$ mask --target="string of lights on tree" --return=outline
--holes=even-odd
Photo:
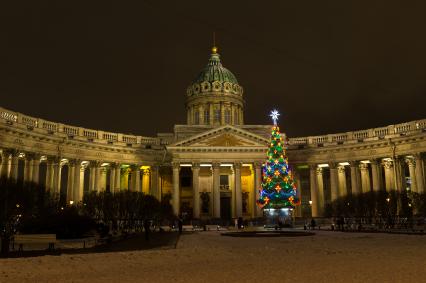
[[[262,181],[259,199],[257,201],[258,206],[264,209],[294,208],[296,205],[300,204],[300,200],[297,197],[296,191],[297,189],[293,177],[292,172],[289,167],[285,149],[285,145],[278,126],[277,125],[279,114],[277,110],[273,110],[270,115],[275,125],[272,127],[271,140],[267,154],[267,160],[262,166]]]

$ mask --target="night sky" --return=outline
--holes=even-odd
[[[3,1],[0,5],[0,106],[44,119],[95,129],[143,135],[154,135],[159,132],[172,132],[174,124],[186,124],[184,102],[186,88],[208,61],[212,44],[212,32],[216,31],[217,42],[223,65],[233,72],[245,91],[245,124],[271,124],[267,112],[276,107],[282,114],[279,125],[291,137],[349,131],[426,118],[426,1],[420,1],[254,1],[152,1],[122,1]]]

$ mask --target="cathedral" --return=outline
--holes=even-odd
[[[154,137],[138,136],[72,126],[29,116],[0,107],[0,126],[1,176],[21,182],[30,181],[44,185],[49,192],[62,194],[69,205],[81,202],[85,193],[93,191],[109,191],[113,193],[122,190],[137,191],[152,195],[159,199],[170,195],[174,214],[196,219],[230,219],[240,217],[250,219],[262,216],[262,212],[256,205],[261,185],[262,162],[266,160],[266,152],[269,145],[272,125],[245,125],[244,120],[244,90],[233,73],[223,66],[218,50],[214,46],[206,65],[187,88],[184,102],[187,113],[186,125],[174,125],[174,133],[161,133]],[[348,132],[306,137],[285,137],[289,162],[292,168],[301,204],[295,211],[297,217],[322,217],[327,204],[340,197],[351,194],[382,190],[409,190],[420,193],[425,192],[425,174],[424,161],[426,149],[426,119],[399,124]]]

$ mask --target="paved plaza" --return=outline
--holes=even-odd
[[[84,254],[70,254],[58,256],[47,256],[28,258],[0,259],[0,282],[176,282],[350,282],[426,282],[425,269],[426,237],[417,235],[401,235],[370,233],[349,233],[320,231],[313,237],[248,238],[222,237],[219,232],[200,232],[181,236],[176,248],[166,248],[150,250]]]

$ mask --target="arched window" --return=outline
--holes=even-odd
[[[231,122],[231,111],[228,109],[226,109],[225,112],[225,122],[226,124],[230,124]]]
[[[220,122],[220,116],[221,112],[220,109],[216,109],[215,111],[214,109],[214,122]]]
[[[205,124],[208,124],[206,125],[210,124],[210,114],[209,110],[204,110],[204,120]]]
[[[200,122],[200,115],[198,110],[194,112],[194,124],[199,124]]]

